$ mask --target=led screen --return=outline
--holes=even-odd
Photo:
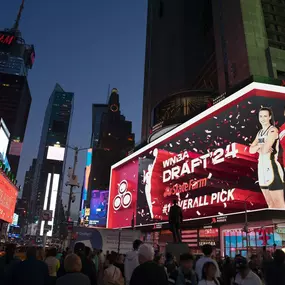
[[[88,187],[90,174],[91,170],[92,156],[92,149],[88,149],[87,153],[86,162],[85,172],[84,177],[84,181],[82,197],[81,206],[81,210],[85,209],[84,208],[84,203],[87,199]]]
[[[49,145],[47,155],[47,159],[52,160],[63,161],[64,159],[65,149],[64,147],[50,146]]]
[[[19,215],[15,213],[14,212],[13,217],[12,225],[17,226],[18,225]]]
[[[108,223],[107,227],[124,227],[131,226],[133,216],[137,226],[168,221],[168,215],[173,199],[177,200],[183,211],[183,220],[196,219],[211,216],[215,216],[244,211],[245,201],[249,210],[254,210],[266,208],[285,209],[283,182],[283,150],[281,146],[285,143],[285,137],[282,132],[285,127],[284,107],[285,103],[285,88],[276,86],[253,83],[180,126],[174,130],[112,167]],[[259,112],[262,107],[271,108]]]
[[[108,205],[108,201],[109,191],[103,190],[93,190],[91,195],[90,208],[89,224],[91,225],[102,226],[106,226],[106,222]]]
[[[1,118],[0,125],[0,159],[1,161],[5,161],[6,157],[6,155],[8,147],[10,134],[3,120]]]
[[[15,207],[16,202],[18,194],[18,192],[15,186],[1,173],[0,174],[0,220],[4,220],[4,221],[12,224]]]
[[[54,221],[54,217],[57,203],[58,187],[59,189],[60,174],[53,174],[53,178],[51,173],[48,173],[46,188],[45,195],[44,205],[43,210],[50,210],[54,213],[53,214],[52,220],[47,222],[47,224],[52,228],[47,232],[47,236],[52,236]],[[42,221],[41,224],[40,235],[43,235],[44,231],[44,227],[45,221]]]

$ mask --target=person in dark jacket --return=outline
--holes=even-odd
[[[14,244],[8,244],[5,249],[5,255],[1,257],[0,258],[0,279],[3,284],[9,284],[13,267],[18,263],[22,261],[16,257],[15,258],[16,245]]]
[[[138,254],[139,261],[140,265],[134,269],[130,282],[130,285],[168,285],[167,275],[165,273],[164,268],[158,265],[157,263],[153,262],[154,255],[154,251],[153,247],[148,244],[144,244],[139,247]]]
[[[89,277],[91,285],[97,285],[97,278],[96,269],[94,264],[92,260],[87,258],[86,256],[86,252],[84,243],[80,242],[79,242],[75,244],[74,249],[74,253],[78,255],[81,259],[82,267],[81,273],[82,273]]]
[[[91,285],[89,278],[85,274],[81,274],[82,266],[81,260],[79,256],[75,254],[69,254],[65,259],[64,263],[64,267],[66,272],[66,274],[58,279],[57,278],[56,285]]]
[[[26,260],[19,263],[13,268],[13,272],[12,279],[10,285],[49,285],[50,279],[48,267],[46,263],[37,259],[37,250],[34,246],[28,249],[26,255]]]
[[[180,267],[171,273],[168,280],[169,284],[170,285],[185,285],[189,284],[193,285],[197,285],[197,277],[195,272],[193,269],[194,262],[194,258],[191,254],[185,253],[180,256]]]
[[[266,285],[272,285],[285,284],[285,254],[282,250],[278,249],[277,249],[274,254],[274,258],[272,262],[268,264],[266,268],[265,269],[265,277]]]
[[[180,242],[182,241],[181,239],[180,226],[183,220],[182,211],[181,207],[178,206],[176,200],[173,200],[173,206],[171,206],[169,213],[169,221],[170,229],[173,235],[173,240],[176,244],[176,242]]]

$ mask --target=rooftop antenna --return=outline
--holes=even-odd
[[[22,2],[18,12],[18,14],[12,29],[14,30],[18,30],[19,26],[19,23],[21,18],[22,12],[24,8],[24,4],[25,0],[22,0]]]
[[[107,99],[107,105],[109,103],[110,91],[110,84],[108,84],[108,88]]]

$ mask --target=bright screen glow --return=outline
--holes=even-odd
[[[108,201],[109,191],[103,190],[93,190],[91,195],[90,208],[89,224],[92,225],[100,226],[105,227],[106,225],[106,221],[108,205]]]
[[[1,118],[0,125],[0,160],[5,161],[6,157],[6,155],[8,147],[10,134],[3,120]]]
[[[54,218],[56,207],[57,201],[57,197],[59,185],[60,175],[58,174],[54,174],[53,176],[52,187],[51,191],[52,190],[50,198],[50,204],[48,209],[47,205],[48,207],[48,200],[50,193],[49,194],[52,174],[50,173],[48,174],[47,183],[45,197],[44,206],[43,210],[49,210],[53,211],[53,216],[51,221],[48,221],[48,225],[52,226],[51,227],[51,230],[47,232],[47,236],[52,236],[54,222]],[[41,223],[40,235],[43,235],[44,230],[44,226],[45,222],[43,220]]]
[[[84,183],[82,197],[81,205],[81,209],[84,209],[84,203],[87,199],[88,187],[90,174],[91,170],[92,156],[92,149],[88,149],[87,154],[86,160],[86,164],[84,178]]]
[[[13,218],[12,225],[17,226],[18,224],[19,215],[15,213],[14,212]]]
[[[182,208],[184,220],[197,219],[234,213],[243,212],[246,202],[248,210],[273,209],[280,209],[285,210],[284,191],[284,178],[283,167],[285,167],[285,119],[284,115],[285,97],[285,87],[255,83],[244,88],[198,115],[147,146],[139,150],[112,167],[107,228],[130,227],[133,215],[135,219],[135,225],[139,226],[164,222],[168,222],[168,214],[174,198]],[[269,107],[272,109],[260,111],[261,107]]]
[[[47,155],[47,159],[52,160],[62,161],[64,160],[65,148],[61,147],[49,146],[48,149]]]
[[[15,207],[16,202],[18,194],[18,192],[15,186],[5,177],[4,177],[2,173],[0,173],[0,220],[3,220],[9,223],[13,223],[13,218]]]

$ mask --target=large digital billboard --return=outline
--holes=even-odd
[[[170,208],[173,200],[177,200],[183,211],[183,216],[185,220],[195,219],[245,211],[245,203],[249,211],[267,208],[276,209],[285,209],[284,195],[283,152],[282,145],[285,145],[285,118],[284,114],[285,100],[285,87],[253,83],[232,95],[148,145],[113,166],[111,173],[109,209],[107,227],[113,228],[120,227],[130,227],[132,223],[139,226],[167,221]]]
[[[108,202],[109,191],[103,190],[93,190],[91,194],[90,207],[89,225],[93,225],[105,227],[106,225]]]
[[[18,194],[18,191],[14,185],[0,172],[0,220],[10,223],[14,222],[13,221],[14,212],[17,198]]]

